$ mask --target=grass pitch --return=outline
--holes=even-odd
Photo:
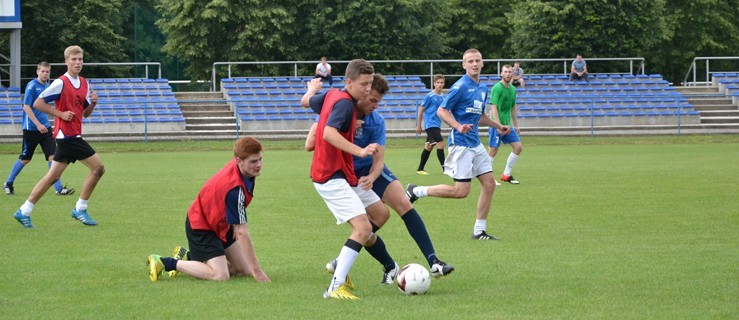
[[[0,196],[2,257],[0,263],[0,307],[4,319],[163,318],[238,318],[275,319],[350,318],[383,319],[597,319],[736,319],[739,314],[739,163],[739,139],[735,136],[706,137],[608,138],[524,138],[525,149],[513,173],[522,184],[497,187],[488,226],[503,241],[481,242],[470,241],[479,186],[475,181],[469,198],[461,200],[422,198],[415,206],[424,219],[440,258],[457,267],[447,278],[433,280],[428,295],[404,297],[394,286],[380,286],[381,266],[363,252],[350,272],[361,302],[323,300],[322,293],[330,281],[322,266],[337,254],[349,232],[347,225],[338,226],[307,178],[311,155],[299,150],[300,142],[265,142],[264,167],[247,214],[258,258],[273,282],[264,285],[242,278],[223,283],[200,281],[186,276],[149,282],[144,258],[151,253],[168,254],[175,245],[185,245],[184,220],[186,211],[204,181],[228,160],[231,142],[123,144],[91,143],[100,153],[107,169],[90,202],[90,213],[101,225],[89,228],[68,217],[77,197],[59,197],[50,192],[37,205],[32,217],[39,230],[25,230],[11,217],[46,169],[38,156],[16,179],[16,197]],[[415,176],[421,140],[389,140],[386,163],[404,183],[425,185],[451,182],[435,169],[438,163],[433,156],[427,164],[431,176]],[[380,234],[398,263],[426,263],[399,217],[394,214]],[[0,177],[5,178],[16,156],[17,145],[0,145]],[[61,177],[67,185],[79,189],[88,169],[76,163]],[[511,148],[503,147],[494,166],[499,174]]]

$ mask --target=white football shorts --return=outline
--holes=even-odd
[[[468,147],[453,145],[449,147],[449,153],[445,160],[444,167],[444,173],[456,180],[471,179],[486,173],[492,172],[492,164],[485,148],[481,143],[472,148]]]
[[[337,224],[342,224],[361,214],[366,214],[365,208],[381,200],[372,190],[364,190],[360,187],[351,187],[345,179],[332,179],[323,184],[313,183],[315,188],[337,220]]]

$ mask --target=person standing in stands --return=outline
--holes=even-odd
[[[523,78],[524,73],[524,69],[520,68],[520,64],[517,60],[514,64],[512,71],[513,77],[512,85],[515,87],[519,87],[524,88],[525,86],[525,82]]]
[[[82,137],[82,117],[90,117],[98,100],[97,94],[92,91],[86,79],[80,76],[83,65],[83,50],[78,46],[69,46],[64,50],[64,55],[67,72],[52,82],[50,86],[41,93],[34,103],[34,108],[51,115],[55,115],[54,136],[58,145],[50,169],[42,179],[38,182],[25,202],[13,216],[24,228],[36,228],[32,223],[30,215],[35,205],[54,182],[58,180],[67,167],[78,160],[91,170],[83,184],[80,196],[75,206],[71,211],[71,217],[88,226],[96,226],[97,222],[90,217],[87,211],[88,201],[95,187],[105,172],[105,168],[99,156],[95,151]],[[56,108],[49,105],[54,100]]]
[[[42,61],[37,66],[37,78],[30,81],[25,88],[23,107],[23,123],[22,127],[23,133],[22,150],[18,159],[14,164],[4,186],[5,195],[15,195],[14,181],[23,168],[31,161],[36,149],[36,147],[40,145],[48,162],[48,166],[51,167],[53,156],[56,151],[56,145],[51,130],[51,126],[47,114],[41,112],[33,107],[35,101],[44,90],[49,87],[50,66],[48,62]],[[61,181],[57,180],[54,184],[57,195],[63,196],[73,194],[76,190],[62,185]]]
[[[445,147],[443,137],[441,133],[441,122],[437,114],[438,107],[442,102],[444,98],[442,91],[445,84],[445,77],[439,73],[434,76],[434,89],[425,96],[418,111],[416,133],[419,134],[425,129],[427,137],[421,156],[420,162],[417,170],[417,174],[422,175],[428,175],[424,168],[428,160],[432,149],[436,146],[437,157],[441,166],[442,172],[445,160],[444,147]]]
[[[331,70],[331,66],[327,61],[327,57],[323,56],[322,58],[321,56],[321,61],[316,67],[315,73],[315,77],[313,78],[321,78],[322,80],[326,80],[329,82],[329,86],[332,86],[333,82],[332,79]]]

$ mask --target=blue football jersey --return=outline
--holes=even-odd
[[[358,126],[355,132],[354,144],[362,148],[363,148],[372,143],[376,143],[383,147],[386,142],[386,126],[384,118],[376,111],[374,111],[364,117],[364,123],[360,126]],[[363,158],[353,156],[355,171],[359,168],[372,165],[372,157],[370,156]]]
[[[422,127],[424,130],[430,128],[441,127],[441,121],[437,115],[437,111],[444,98],[445,97],[432,91],[426,94],[421,104],[424,108],[423,126]]]
[[[48,115],[32,107],[35,101],[45,89],[49,87],[50,83],[48,81],[44,84],[42,84],[36,79],[32,79],[27,85],[25,91],[24,100],[23,104],[31,106],[31,110],[32,109],[35,116],[40,123],[46,127],[51,127],[49,120]],[[23,130],[27,130],[38,131],[38,129],[34,123],[30,120],[25,112],[23,114]]]
[[[459,124],[473,124],[473,129],[463,134],[452,128],[449,140],[449,145],[455,145],[469,147],[475,147],[481,143],[479,137],[478,129],[480,117],[484,115],[486,100],[487,102],[487,86],[481,83],[476,83],[467,75],[463,75],[451,88],[449,93],[442,103],[440,107],[449,110]]]

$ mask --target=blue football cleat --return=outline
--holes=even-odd
[[[71,212],[71,217],[82,222],[85,225],[92,226],[96,226],[97,222],[90,218],[87,212],[87,210],[79,210],[79,211],[74,208]]]

